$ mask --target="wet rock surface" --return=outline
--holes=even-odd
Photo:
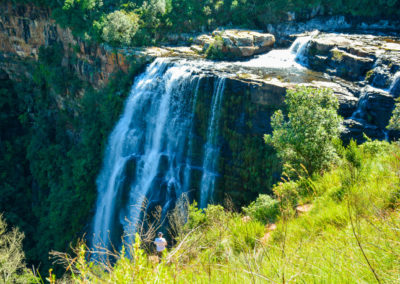
[[[395,100],[400,94],[400,38],[395,36],[382,36],[354,34],[319,33],[310,40],[304,54],[306,64],[310,68],[342,79],[346,82],[354,82],[351,88],[347,88],[359,99],[355,109],[353,103],[341,101],[340,111],[343,116],[353,118],[344,122],[346,129],[343,133],[344,140],[349,140],[350,136],[361,142],[365,140],[363,133],[374,139],[392,139],[396,138],[397,133],[388,134],[386,127],[393,111]]]

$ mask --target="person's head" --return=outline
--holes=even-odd
[[[158,235],[158,237],[161,237],[159,238],[163,237],[163,233],[161,232],[159,232]]]

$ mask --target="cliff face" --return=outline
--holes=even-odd
[[[62,63],[63,67],[68,67],[72,68],[80,79],[89,82],[94,88],[99,88],[105,85],[113,72],[120,70],[127,72],[129,68],[127,55],[120,52],[113,52],[113,50],[100,45],[88,43],[73,36],[71,30],[62,28],[51,18],[51,13],[50,9],[40,8],[30,5],[16,5],[8,1],[0,2],[0,68],[7,72],[11,78],[16,79],[22,75],[30,76],[29,62],[37,60],[40,47],[47,47],[57,43],[62,44],[64,52]]]

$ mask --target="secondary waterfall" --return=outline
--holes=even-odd
[[[242,65],[248,67],[278,68],[304,68],[300,63],[304,63],[304,53],[309,42],[314,34],[309,36],[299,37],[294,41],[289,49],[280,49],[272,50],[265,54],[259,56],[246,62],[239,63]]]
[[[212,106],[209,126],[207,132],[207,141],[204,147],[203,177],[202,175],[200,194],[200,207],[205,208],[209,201],[209,199],[212,195],[215,184],[215,179],[219,152],[217,147],[218,125],[223,92],[224,88],[225,80],[224,78],[220,78],[216,81],[216,85],[214,88],[214,92],[212,100]]]
[[[110,135],[103,162],[103,167],[97,179],[98,197],[95,216],[94,215],[92,245],[100,245],[109,249],[111,245],[118,246],[123,235],[128,241],[136,231],[135,227],[141,216],[142,210],[157,205],[162,205],[164,217],[167,210],[172,208],[176,199],[189,190],[191,168],[193,167],[191,159],[193,132],[193,120],[200,80],[202,79],[201,70],[192,64],[184,64],[166,59],[156,59],[143,74],[136,79],[126,103],[123,114]],[[198,186],[201,190],[201,206],[205,207],[212,194],[215,182],[218,153],[216,146],[216,133],[224,86],[224,78],[218,78],[212,93],[206,145],[204,145],[203,161],[201,182]]]

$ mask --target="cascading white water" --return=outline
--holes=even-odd
[[[398,71],[393,77],[391,85],[389,88],[389,93],[390,93],[396,97],[400,96],[400,86],[399,88],[400,82],[400,71]]]
[[[220,115],[220,111],[223,97],[223,93],[225,85],[225,78],[222,77],[217,80],[214,88],[214,92],[212,100],[212,107],[210,116],[209,121],[210,121],[209,126],[207,132],[207,141],[204,147],[203,164],[203,172],[200,189],[200,208],[205,208],[209,202],[213,194],[213,190],[215,186],[216,174],[219,151],[217,143],[218,131],[218,126]]]
[[[103,162],[103,167],[97,179],[98,195],[96,210],[94,218],[92,246],[98,245],[108,248],[112,245],[118,247],[122,236],[129,242],[136,230],[135,226],[141,217],[143,203],[149,207],[157,205],[162,205],[164,217],[166,211],[172,207],[179,196],[189,190],[191,168],[191,157],[193,134],[193,123],[198,91],[201,78],[201,70],[192,64],[173,62],[167,59],[156,59],[136,81],[127,100],[123,114],[111,134],[108,143]],[[207,135],[208,145],[215,146],[215,132],[217,128],[222,97],[224,79],[216,79],[218,82],[212,95],[212,106]],[[203,200],[209,200],[209,195],[213,190],[215,177],[209,177],[209,173],[216,170],[215,166],[218,154],[205,145],[204,150],[204,172],[201,184],[202,194],[208,194]]]
[[[306,49],[309,42],[314,35],[315,34],[309,35],[311,36],[298,37],[293,43],[289,49],[279,49],[273,50],[267,53],[245,62],[239,63],[243,66],[248,67],[273,68],[305,68],[299,63],[305,63],[304,53]]]

